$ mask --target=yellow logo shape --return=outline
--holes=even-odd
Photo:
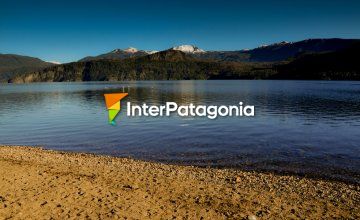
[[[109,94],[104,94],[106,106],[108,110],[108,120],[109,124],[114,125],[116,124],[115,119],[121,109],[120,100],[127,96],[129,94],[127,93],[113,93]]]

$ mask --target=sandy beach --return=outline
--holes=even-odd
[[[139,161],[131,159],[87,154],[59,152],[30,147],[0,146],[0,219],[138,219],[286,219],[293,218],[322,219],[337,218],[360,219],[360,186],[345,183],[260,173],[226,169],[200,168],[189,166],[179,166]]]

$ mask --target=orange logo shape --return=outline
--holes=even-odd
[[[113,93],[109,94],[104,94],[106,106],[108,110],[108,118],[109,124],[114,125],[116,124],[115,119],[119,112],[120,112],[121,108],[120,100],[127,96],[129,94],[127,93]]]

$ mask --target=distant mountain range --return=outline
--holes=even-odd
[[[214,59],[218,60],[229,61],[256,62],[274,62],[285,61],[307,53],[331,52],[351,47],[353,45],[360,42],[360,40],[346,39],[310,39],[301,41],[297,42],[288,42],[284,41],[282,42],[269,45],[264,45],[254,49],[249,50],[231,51],[212,51],[205,53],[197,55],[200,58]]]
[[[360,42],[360,40],[348,39],[339,39],[335,38],[333,39],[310,39],[297,42],[287,42],[285,41],[269,45],[263,45],[257,48],[249,50],[221,51],[206,51],[193,45],[183,45],[170,48],[169,50],[178,50],[200,59],[205,59],[225,61],[248,62],[273,62],[284,61],[301,55],[307,53],[329,52],[347,48],[355,43]],[[118,49],[111,51],[111,52],[91,57],[86,57],[78,61],[86,61],[104,59],[123,59],[133,57],[138,57],[159,52],[157,51],[151,51],[139,50],[135,48],[129,48],[124,50]]]
[[[135,48],[131,47],[128,48],[123,50],[121,49],[116,49],[108,53],[103,54],[96,56],[88,56],[83,58],[79,60],[79,62],[95,60],[106,59],[124,59],[132,57],[138,57],[143,56],[154,53],[159,52],[157,51],[151,51],[139,50]]]
[[[310,39],[297,42],[284,42],[268,45],[263,45],[257,48],[249,50],[225,51],[206,51],[192,45],[182,45],[163,51],[152,51],[140,50],[131,47],[126,49],[116,49],[110,52],[96,56],[88,56],[76,62],[52,66],[48,63],[42,63],[46,67],[40,71],[40,63],[45,61],[38,60],[37,69],[26,73],[16,72],[17,77],[8,77],[9,81],[14,82],[59,81],[119,80],[140,80],[155,79],[159,80],[178,79],[354,79],[359,80],[359,69],[357,65],[360,61],[358,54],[359,50],[360,40],[356,39]]]
[[[148,55],[153,54],[158,52],[160,51],[154,50],[149,51],[147,50],[139,50],[133,47],[129,47],[129,48],[123,50],[121,49],[116,49],[110,52],[96,56],[90,56],[80,59],[79,62],[97,60],[106,59],[115,60],[119,60],[134,57],[139,57]],[[176,47],[170,48],[170,50],[174,50],[181,51],[186,53],[193,54],[204,53],[205,51],[195,46],[191,45],[182,45]]]

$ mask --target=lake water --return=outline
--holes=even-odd
[[[232,167],[250,170],[261,170],[340,179],[359,182],[360,166],[360,82],[320,81],[254,81],[240,80],[238,81],[167,81],[67,83],[11,84],[0,84],[0,144],[17,145],[36,145],[51,149],[87,152],[120,156],[128,156],[141,159],[181,164],[190,164],[204,166]],[[221,117],[214,120],[200,117],[180,117],[175,114],[170,117],[126,117],[125,104],[117,120],[117,126],[112,126],[107,123],[107,113],[103,93],[128,91],[129,95],[125,100],[137,104],[143,103],[160,105],[172,100],[179,104],[214,105],[237,105],[241,100],[246,104],[255,106],[255,117]]]

